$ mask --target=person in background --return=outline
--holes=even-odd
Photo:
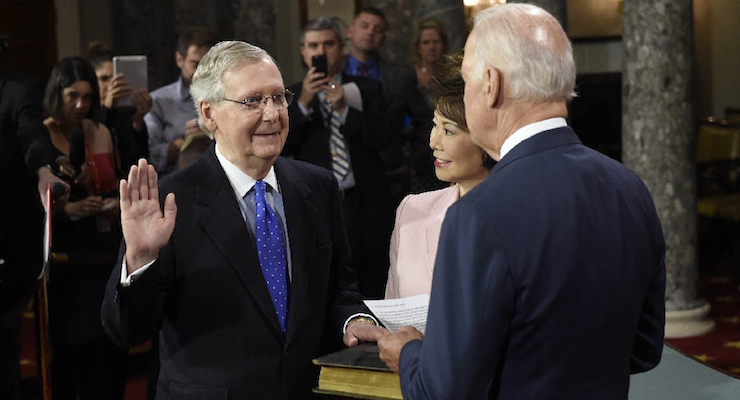
[[[123,74],[113,75],[113,52],[100,42],[93,42],[88,45],[86,57],[95,69],[100,93],[101,109],[101,122],[107,126],[113,137],[117,166],[118,170],[125,171],[132,165],[136,164],[139,158],[149,158],[147,126],[144,122],[144,117],[152,108],[152,98],[147,89],[133,90],[127,83]],[[120,108],[116,106],[118,99],[131,95],[133,100],[134,108]]]
[[[120,183],[124,248],[111,275],[101,313],[106,332],[120,345],[129,346],[159,334],[161,364],[155,399],[248,399],[261,400],[308,399],[317,380],[318,370],[310,360],[346,345],[356,345],[360,336],[375,340],[387,330],[377,326],[363,305],[349,263],[349,246],[344,226],[336,179],[328,169],[280,156],[288,134],[288,107],[293,99],[273,58],[265,50],[242,41],[216,43],[203,58],[190,88],[204,130],[214,137],[214,143],[193,165],[163,179],[160,186],[154,168],[142,159]]]
[[[68,176],[73,175],[71,195],[64,208],[55,212],[52,228],[53,248],[55,252],[69,254],[69,263],[53,265],[50,271],[49,282],[50,329],[53,354],[51,369],[53,398],[57,400],[76,399],[120,399],[123,395],[126,350],[117,346],[105,335],[100,320],[100,308],[107,278],[114,265],[120,241],[119,206],[113,140],[107,127],[99,122],[100,102],[96,75],[90,63],[81,57],[69,57],[58,62],[52,71],[43,101],[44,110],[48,117],[43,121],[49,132],[56,157],[69,159],[67,163],[61,163],[58,173]],[[81,165],[75,165],[75,159],[85,155]]]
[[[615,160],[583,145],[566,121],[567,103],[574,94],[576,71],[570,40],[556,19],[541,8],[529,4],[509,3],[488,8],[476,15],[473,29],[467,40],[462,68],[466,117],[471,136],[497,162],[488,178],[450,207],[443,223],[432,288],[425,335],[409,326],[379,339],[380,356],[394,371],[400,370],[401,389],[406,400],[439,399],[627,399],[631,374],[654,368],[661,359],[665,320],[665,244],[661,224],[650,194],[640,177]]]
[[[446,29],[441,22],[433,18],[429,18],[418,21],[414,28],[412,47],[412,59],[420,89],[429,104],[433,104],[429,94],[430,78],[434,73],[435,65],[448,50],[448,37]],[[426,136],[415,136],[409,144],[409,159],[408,163],[412,172],[411,184],[411,193],[417,193],[436,190],[445,186],[437,177],[432,167],[434,159],[429,151],[428,142],[424,140]]]
[[[350,52],[344,61],[343,70],[347,75],[369,77],[380,81],[383,85],[386,112],[385,118],[388,122],[391,138],[380,154],[390,187],[394,208],[399,204],[400,200],[412,191],[411,180],[415,173],[411,149],[420,146],[426,148],[428,141],[433,110],[426,100],[418,85],[413,66],[396,63],[381,57],[380,52],[385,40],[388,27],[386,18],[382,11],[374,7],[365,7],[358,11],[353,22],[347,29],[347,37],[350,42]],[[431,167],[427,164],[427,174],[432,175]],[[408,115],[410,122],[405,121]],[[425,189],[416,188],[419,192]]]
[[[388,141],[390,134],[385,123],[381,83],[369,78],[348,76],[341,71],[343,36],[339,24],[327,17],[319,17],[306,24],[300,39],[301,54],[306,65],[311,65],[313,55],[327,56],[328,73],[325,77],[311,66],[303,80],[288,87],[297,97],[289,107],[290,131],[283,154],[332,170],[338,182],[345,225],[349,237],[352,258],[351,265],[357,275],[361,294],[367,298],[381,299],[389,265],[387,255],[393,215],[390,193],[378,152]]]
[[[36,288],[36,281],[43,265],[42,256],[43,214],[42,202],[46,203],[47,186],[54,182],[64,182],[51,171],[55,161],[48,132],[42,123],[43,117],[42,101],[43,97],[43,87],[36,79],[5,68],[4,63],[8,50],[7,37],[0,36],[0,190],[3,194],[0,198],[0,398],[10,400],[21,400],[20,377],[21,331],[23,314]],[[65,184],[65,193],[56,201],[61,207],[69,194],[69,185]]]
[[[163,176],[178,170],[178,161],[181,148],[189,136],[203,134],[197,122],[197,111],[193,106],[193,101],[189,91],[190,84],[199,62],[214,42],[214,35],[210,30],[199,28],[195,28],[184,31],[179,37],[175,55],[175,60],[181,74],[178,80],[170,84],[155,90],[151,94],[153,102],[152,109],[144,118],[149,136],[149,149],[151,162],[159,173]]]
[[[412,44],[412,59],[416,74],[418,83],[425,91],[429,90],[430,84],[430,78],[434,73],[436,64],[448,50],[448,36],[445,26],[438,20],[431,17],[418,21],[414,28]]]
[[[467,125],[463,100],[464,84],[460,70],[463,54],[459,52],[442,58],[430,80],[430,94],[436,105],[429,146],[433,151],[436,175],[440,180],[455,184],[444,189],[406,196],[398,208],[390,248],[390,268],[385,293],[385,299],[406,297],[430,292],[435,261],[442,222],[449,207],[485,179],[495,164],[488,154],[472,141]]]

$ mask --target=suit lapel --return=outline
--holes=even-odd
[[[314,227],[318,216],[316,208],[310,203],[309,198],[311,191],[292,164],[287,159],[279,158],[275,165],[284,205],[291,251],[292,281],[291,279],[290,300],[286,340],[290,341],[293,335],[298,329],[294,322],[298,320],[297,316],[301,313],[309,288],[309,281],[312,265],[309,261],[315,240],[316,231]]]
[[[255,244],[248,231],[238,205],[235,198],[234,192],[222,168],[215,155],[212,145],[207,154],[202,157],[197,166],[197,192],[196,197],[197,205],[203,212],[200,224],[231,267],[234,269],[261,312],[278,335],[282,334],[270,295],[266,286],[264,277],[261,272]]]

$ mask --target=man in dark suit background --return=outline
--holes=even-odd
[[[125,347],[143,341],[159,330],[161,364],[155,399],[302,399],[310,397],[311,388],[316,385],[317,370],[310,360],[341,345],[339,337],[344,329],[345,345],[357,344],[357,336],[374,337],[385,329],[376,326],[361,304],[354,275],[348,266],[349,252],[336,182],[330,171],[302,162],[279,157],[288,134],[288,107],[292,98],[274,61],[264,50],[243,42],[223,42],[214,46],[202,59],[189,89],[198,108],[200,127],[214,136],[215,142],[195,164],[164,179],[158,189],[155,170],[142,159],[121,184],[121,214],[125,248],[109,282],[101,313],[104,326],[114,340]]]
[[[582,145],[566,122],[566,102],[574,95],[575,71],[571,45],[556,19],[538,7],[524,4],[505,4],[479,13],[466,45],[462,73],[466,83],[464,101],[471,135],[498,163],[487,179],[449,209],[442,228],[425,337],[409,326],[380,340],[381,358],[400,373],[404,399],[627,399],[630,374],[653,368],[660,360],[664,328],[665,246],[660,223],[650,195],[640,178],[617,162]]]
[[[383,298],[389,264],[388,252],[394,212],[387,182],[378,151],[386,146],[391,135],[385,120],[381,84],[373,79],[349,76],[341,72],[343,38],[339,24],[327,17],[319,17],[307,23],[300,38],[301,55],[309,69],[303,81],[288,87],[296,96],[296,100],[289,106],[290,132],[283,154],[332,170],[337,179],[352,256],[351,266],[357,274],[361,293],[367,298]],[[316,71],[312,63],[312,56],[325,56],[327,60],[327,75]]]
[[[414,160],[412,154],[418,146],[428,152],[429,135],[432,125],[433,109],[427,102],[419,87],[413,66],[393,62],[380,56],[381,49],[385,41],[388,25],[384,13],[375,7],[364,7],[358,11],[352,24],[348,27],[347,36],[351,44],[350,53],[343,62],[343,71],[348,75],[370,77],[382,83],[383,87],[387,120],[391,135],[389,143],[382,149],[381,155],[391,188],[394,207],[411,191],[410,182],[412,175],[416,173],[413,169]],[[406,129],[406,115],[411,117],[410,129]],[[430,163],[429,173],[434,171]]]
[[[1,65],[8,48],[0,41],[0,183],[2,187],[0,199],[0,399],[20,399],[20,337],[22,312],[34,291],[36,279],[42,267],[42,246],[43,212],[41,199],[46,199],[46,189],[49,183],[61,180],[54,175],[49,165],[53,163],[52,146],[47,129],[42,123],[42,107],[43,89],[39,82],[27,76],[6,69]]]

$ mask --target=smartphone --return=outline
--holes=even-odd
[[[130,95],[118,99],[116,103],[117,108],[133,107],[133,92],[142,89],[148,89],[147,61],[147,57],[143,55],[129,55],[127,56],[119,56],[113,57],[113,69],[114,76],[120,74],[124,74],[123,78],[128,84],[132,90]]]
[[[316,68],[315,72],[320,72],[324,73],[324,77],[326,77],[328,70],[327,63],[327,59],[326,55],[315,55],[313,56],[312,57],[312,66]]]

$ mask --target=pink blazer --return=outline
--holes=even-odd
[[[390,243],[390,267],[385,295],[386,299],[406,297],[426,293],[430,293],[434,266],[442,223],[447,210],[459,197],[459,190],[457,185],[451,187],[429,192],[407,196],[402,201],[397,210],[395,224]]]

